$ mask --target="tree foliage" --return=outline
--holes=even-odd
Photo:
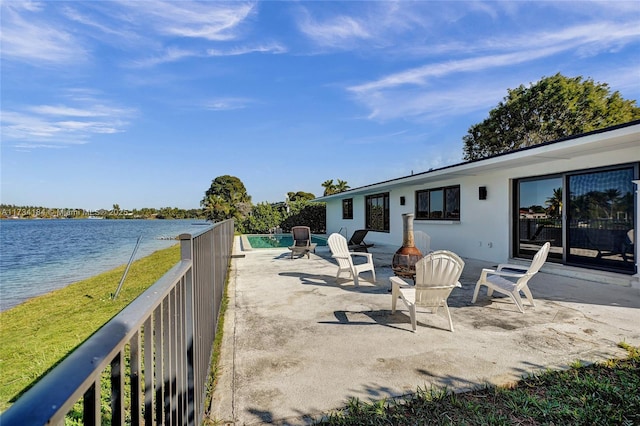
[[[286,232],[290,231],[291,226],[300,225],[309,226],[313,232],[324,232],[326,225],[325,203],[311,203],[310,200],[315,199],[315,195],[302,191],[286,193],[288,200],[284,202],[272,203],[263,202],[253,205],[244,185],[240,179],[234,176],[224,175],[214,179],[210,187],[205,193],[201,203],[205,217],[209,220],[220,221],[233,218],[235,222],[236,231],[242,233],[269,233],[272,229],[280,227]]]
[[[288,199],[291,203],[293,201],[308,200],[312,200],[316,198],[314,194],[306,192],[300,191],[296,192],[288,192],[287,195]]]
[[[323,195],[325,196],[334,194],[346,191],[351,187],[345,181],[338,179],[336,184],[333,182],[333,178],[322,183],[321,186],[325,188]]]
[[[559,73],[526,87],[522,85],[515,89],[508,89],[508,94],[498,106],[489,112],[489,117],[482,122],[471,126],[464,138],[464,160],[473,160],[558,139],[628,122],[640,118],[640,107],[636,107],[636,101],[623,99],[618,91],[611,93],[607,83],[595,83],[590,77],[584,81],[582,77],[568,78]]]
[[[264,202],[254,206],[250,215],[246,217],[242,227],[244,233],[257,233],[261,234],[268,233],[272,229],[280,226],[286,215],[286,213],[280,205],[276,204],[276,205]]]
[[[251,198],[247,193],[245,186],[240,179],[234,176],[226,175],[214,178],[209,189],[205,192],[205,196],[201,202],[206,218],[213,221],[220,221],[232,218],[236,220],[236,223],[240,224],[252,209]]]
[[[301,200],[289,203],[289,212],[287,217],[282,221],[281,226],[284,232],[289,232],[293,226],[309,226],[312,233],[326,233],[326,203],[310,202],[306,200]]]

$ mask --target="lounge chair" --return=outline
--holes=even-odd
[[[349,250],[357,252],[363,252],[368,253],[368,248],[374,246],[374,244],[369,244],[364,241],[364,239],[368,232],[365,228],[360,230],[356,230],[351,237],[348,243]]]
[[[494,291],[508,295],[515,303],[520,312],[524,314],[524,308],[522,299],[520,294],[521,290],[530,304],[535,307],[534,299],[528,285],[528,281],[538,272],[545,262],[550,248],[550,243],[546,242],[537,252],[529,266],[509,264],[499,264],[497,270],[487,269],[482,269],[481,276],[476,285],[473,296],[472,303],[475,303],[481,286],[487,286],[487,294],[490,298]]]
[[[366,253],[350,252],[345,237],[337,233],[332,233],[328,239],[328,244],[332,254],[332,256],[338,263],[338,271],[336,277],[336,281],[342,272],[348,272],[353,278],[354,283],[356,287],[359,286],[358,277],[360,273],[368,271],[372,273],[373,282],[375,283],[376,279],[372,254]],[[366,259],[366,263],[354,264],[353,259],[357,257]]]
[[[310,253],[312,250],[315,254],[315,249],[317,244],[311,242],[311,232],[309,227],[305,226],[294,226],[291,230],[292,235],[293,239],[293,245],[288,247],[291,252],[291,259],[293,259],[294,254],[298,254],[307,255],[307,258],[310,258]]]
[[[411,285],[399,277],[390,277],[392,288],[392,314],[395,313],[398,297],[402,300],[409,310],[413,333],[417,331],[416,307],[422,307],[431,308],[432,313],[436,314],[439,307],[443,307],[447,316],[449,324],[449,329],[452,333],[454,330],[450,313],[447,303],[447,299],[454,288],[461,287],[459,280],[465,264],[463,260],[453,252],[442,250],[438,250],[428,254],[415,264],[416,270],[415,286]]]

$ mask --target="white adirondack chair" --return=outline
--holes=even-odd
[[[391,277],[392,291],[392,314],[395,313],[398,297],[402,300],[409,310],[413,332],[417,332],[416,307],[430,308],[435,315],[439,307],[443,307],[447,315],[450,331],[454,331],[453,325],[448,305],[447,299],[454,288],[462,286],[459,281],[465,262],[453,252],[442,250],[438,250],[428,254],[415,264],[416,270],[415,286],[411,285],[399,277]]]
[[[328,237],[328,244],[332,254],[332,257],[338,262],[338,271],[336,277],[336,281],[342,272],[348,272],[353,278],[355,286],[359,286],[358,276],[363,272],[369,271],[372,273],[372,277],[374,284],[376,280],[375,271],[372,255],[371,253],[354,252],[350,252],[348,246],[346,238],[340,234],[334,233]],[[365,258],[366,262],[355,264],[353,260],[356,258]]]
[[[534,299],[528,285],[528,281],[538,272],[545,262],[549,252],[550,247],[550,243],[546,242],[537,252],[529,266],[509,264],[499,264],[496,270],[484,268],[475,288],[472,303],[475,303],[481,286],[487,286],[487,294],[490,298],[494,291],[510,296],[517,306],[520,312],[525,313],[520,291],[524,294],[530,305],[535,307]]]
[[[422,231],[414,231],[414,239],[415,245],[421,252],[423,257],[432,252],[431,247],[431,237],[426,233]]]

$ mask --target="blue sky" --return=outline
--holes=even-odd
[[[230,174],[241,179],[254,203],[283,201],[289,191],[305,191],[321,196],[325,179],[345,179],[352,188],[462,161],[462,139],[471,125],[483,121],[511,89],[560,72],[569,77],[581,76],[605,83],[628,99],[640,99],[640,1],[487,2],[477,1],[222,2],[80,1],[1,1],[1,202],[10,204],[91,209],[109,208],[116,203],[123,209],[167,206],[196,209],[215,176]]]

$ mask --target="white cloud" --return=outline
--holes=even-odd
[[[150,67],[166,63],[170,63],[179,61],[183,59],[195,57],[201,57],[205,56],[203,53],[196,50],[184,49],[173,47],[169,47],[158,53],[153,56],[142,59],[133,60],[130,64],[133,67],[137,67],[141,68]]]
[[[477,56],[432,63],[387,75],[375,80],[351,86],[346,89],[370,111],[368,118],[385,120],[406,117],[420,118],[441,116],[472,111],[476,108],[486,108],[488,100],[495,100],[497,92],[504,93],[506,82],[499,82],[500,88],[483,86],[479,89],[464,82],[450,89],[443,88],[451,78],[458,78],[457,74],[465,74],[467,80],[488,72],[499,75],[502,69],[543,59],[567,52],[581,56],[595,54],[640,39],[640,27],[634,25],[616,24],[605,22],[571,27],[555,32],[547,30],[514,38],[480,40],[470,49],[492,51],[489,55]]]
[[[564,50],[563,48],[548,48],[544,49],[534,50],[457,60],[427,65],[415,68],[389,75],[378,80],[350,87],[349,91],[359,94],[383,90],[405,85],[412,85],[423,86],[428,84],[431,78],[440,78],[451,74],[464,72],[468,73],[481,71],[486,69],[512,65],[529,61],[552,55]]]
[[[223,97],[207,100],[209,101],[204,102],[203,107],[208,110],[219,111],[234,110],[246,108],[250,104],[254,102],[249,99],[245,98]]]
[[[2,16],[2,27],[0,32],[1,54],[3,59],[11,59],[34,64],[66,64],[83,60],[87,57],[87,52],[80,42],[75,38],[71,32],[58,28],[50,22],[40,17],[41,7],[35,3],[5,2],[1,3],[0,8]]]
[[[87,117],[102,116],[107,115],[107,112],[95,110],[91,111],[85,109],[69,107],[64,105],[41,105],[37,106],[32,106],[27,109],[35,113],[44,115],[63,116]]]
[[[178,61],[192,57],[206,57],[209,46],[195,44],[187,48],[176,44],[188,40],[203,43],[236,41],[244,37],[242,27],[257,10],[256,4],[251,2],[121,1],[74,3],[58,3],[6,2],[2,4],[2,30],[0,34],[2,45],[1,58],[19,60],[39,66],[54,64],[66,65],[88,59],[97,42],[138,56],[139,52],[149,52],[147,58],[132,62],[137,66],[150,66]],[[281,45],[256,42],[255,47],[225,48],[225,55],[237,55],[259,51],[284,51]]]
[[[70,145],[87,143],[94,134],[111,134],[125,131],[128,126],[128,121],[136,112],[130,109],[108,106],[94,100],[88,103],[86,98],[83,102],[73,101],[76,105],[65,105],[61,104],[28,106],[22,108],[4,109],[0,118],[2,139],[3,145],[10,145],[16,148],[27,148],[62,147]]]
[[[265,53],[280,54],[285,53],[289,50],[279,43],[271,43],[269,44],[264,44],[252,46],[238,46],[225,49],[208,49],[206,52],[206,56],[214,57],[217,56],[236,56],[254,53]]]
[[[355,18],[343,15],[333,17],[322,22],[320,22],[312,18],[309,13],[305,13],[305,17],[298,24],[299,30],[321,46],[332,47],[344,47],[345,44],[355,39],[360,40],[369,39],[373,37],[366,28],[366,24]]]
[[[145,19],[158,33],[177,37],[192,38],[199,38],[212,41],[225,41],[234,39],[238,37],[238,27],[255,11],[255,4],[244,2],[213,2],[171,1],[157,2],[121,1],[119,5],[137,14],[137,19]]]

